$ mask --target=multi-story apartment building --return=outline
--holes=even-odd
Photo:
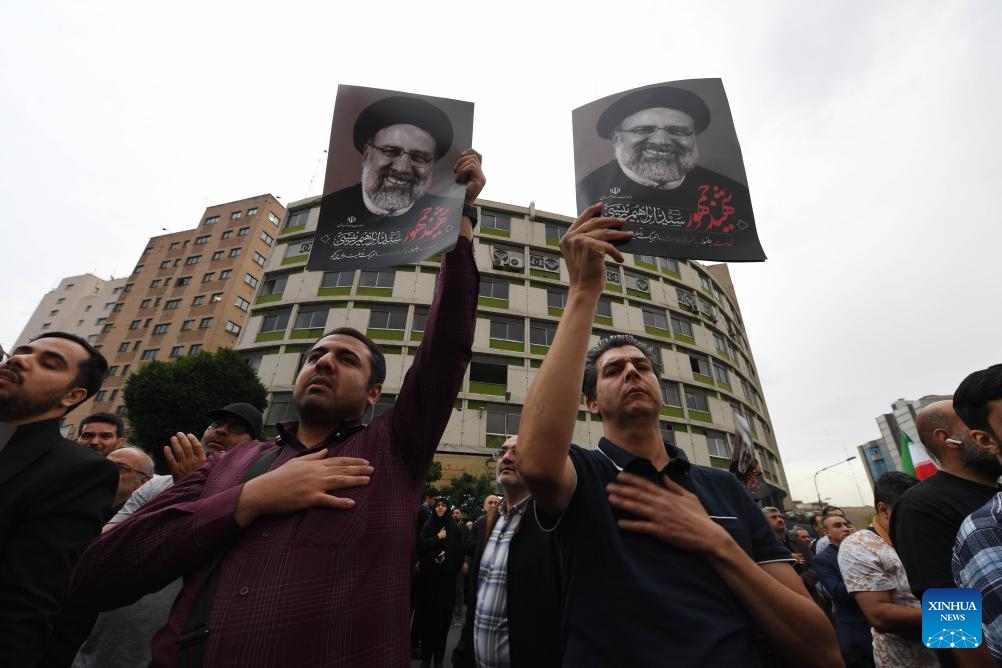
[[[126,278],[104,280],[91,274],[62,278],[56,289],[47,293],[42,299],[12,347],[16,347],[47,331],[64,331],[73,333],[95,342],[127,280]]]
[[[607,285],[594,317],[594,338],[626,331],[649,343],[660,357],[663,396],[662,423],[664,436],[685,450],[693,462],[727,468],[734,443],[735,412],[747,417],[764,471],[760,500],[778,505],[789,490],[727,266],[628,254],[625,264],[608,263]],[[567,297],[567,272],[556,245],[573,219],[500,203],[481,201],[475,248],[481,279],[474,357],[438,451],[446,480],[464,471],[479,474],[491,466],[490,457],[506,436],[517,432],[524,397],[552,340]],[[266,425],[295,417],[291,391],[305,351],[326,329],[351,325],[378,341],[387,355],[388,374],[376,414],[391,404],[421,339],[439,265],[437,258],[411,265],[373,271],[305,272],[317,222],[319,197],[291,203],[237,347],[249,359],[270,392]],[[574,440],[593,447],[602,433],[600,421],[582,406]]]
[[[110,373],[100,392],[68,415],[65,422],[70,425],[93,411],[125,412],[121,390],[126,377],[151,360],[167,360],[224,347],[235,347],[266,265],[275,247],[276,237],[286,209],[271,194],[250,198],[208,207],[196,228],[151,238],[109,312],[96,341],[110,365]]]
[[[906,434],[911,441],[916,443],[920,442],[915,423],[915,416],[919,410],[937,401],[951,398],[951,395],[927,395],[915,400],[911,400],[900,398],[891,404],[892,412],[878,416],[876,420],[881,437],[858,446],[859,455],[864,465],[871,488],[876,478],[885,471],[902,471],[902,463],[900,446],[902,434]]]

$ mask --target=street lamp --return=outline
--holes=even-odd
[[[842,464],[853,460],[857,458],[856,456],[851,456],[843,460],[835,463],[818,470],[814,475],[814,481],[817,497],[818,498],[819,512],[823,514],[823,507],[817,481],[818,474],[826,470]]]

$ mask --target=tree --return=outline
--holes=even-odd
[[[437,461],[432,461],[427,472],[424,487],[427,488],[433,487],[434,483],[441,479],[442,475],[442,463]]]
[[[483,514],[483,502],[486,496],[498,493],[498,485],[494,479],[486,475],[474,476],[465,472],[458,477],[453,479],[443,492],[449,499],[453,505],[461,508],[464,517],[474,519]]]
[[[162,450],[171,436],[180,431],[201,436],[209,422],[206,413],[231,403],[244,402],[263,410],[266,405],[267,391],[248,362],[233,350],[226,348],[178,359],[168,363],[153,361],[128,376],[124,385],[123,394],[129,423],[133,431],[133,441],[153,456],[159,471],[166,471]]]

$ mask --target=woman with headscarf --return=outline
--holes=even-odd
[[[459,528],[451,518],[448,502],[440,497],[435,502],[432,515],[422,529],[418,544],[420,561],[420,569],[425,588],[423,609],[419,613],[422,626],[422,668],[428,668],[432,659],[436,668],[443,665],[445,649],[455,596],[456,579],[465,557],[465,542]]]

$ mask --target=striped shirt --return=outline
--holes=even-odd
[[[511,664],[508,631],[507,598],[507,566],[509,549],[512,537],[516,531],[530,497],[526,497],[509,511],[505,512],[495,525],[485,546],[480,565],[474,624],[474,643],[477,665],[481,668],[509,668]],[[506,505],[500,504],[499,510],[504,511]]]
[[[1002,665],[1002,525],[1002,493],[998,493],[983,506],[967,517],[961,525],[954,546],[952,560],[952,573],[958,587],[978,589],[982,594],[982,625],[989,649],[996,662]]]

